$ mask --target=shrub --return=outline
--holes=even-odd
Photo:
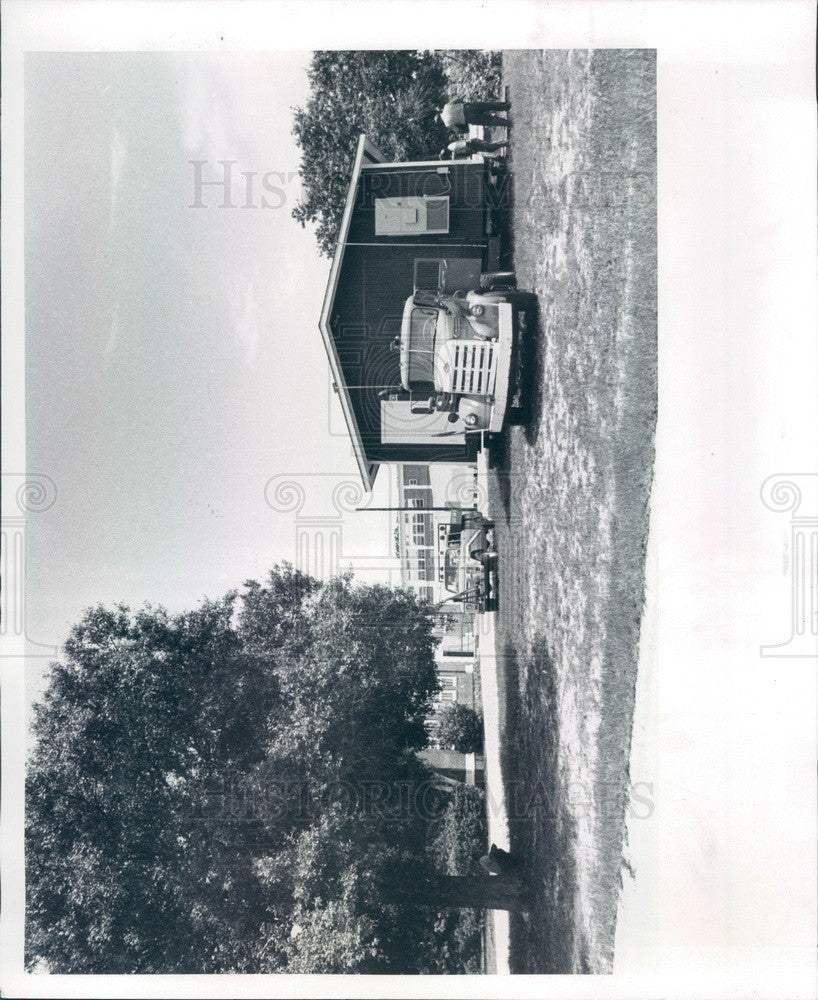
[[[462,704],[455,704],[444,709],[440,716],[440,723],[438,733],[438,737],[441,747],[454,750],[463,753],[479,752],[483,746],[483,725],[482,716],[472,709]]]
[[[500,96],[502,64],[501,53],[497,51],[463,49],[465,50],[438,50],[437,54],[440,59],[447,81],[447,93],[449,98],[459,97],[465,100],[496,100]]]

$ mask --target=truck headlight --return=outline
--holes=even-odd
[[[472,412],[465,417],[465,421],[466,425],[472,427],[476,425],[478,420],[477,415]]]
[[[485,310],[483,305],[479,304],[473,304],[470,308],[470,312],[472,316],[478,317],[482,316]]]

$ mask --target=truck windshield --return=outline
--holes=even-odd
[[[409,332],[408,380],[411,387],[417,387],[418,382],[429,386],[434,384],[434,352],[436,327],[438,314],[436,309],[414,308],[411,314]]]

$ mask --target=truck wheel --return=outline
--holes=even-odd
[[[484,290],[488,290],[496,286],[503,288],[512,288],[516,287],[516,276],[514,271],[497,271],[495,272],[486,272],[480,276],[480,288]]]

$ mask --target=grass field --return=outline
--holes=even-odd
[[[492,462],[489,507],[498,524],[501,571],[497,636],[505,698],[501,723],[513,850],[521,855],[537,901],[530,915],[512,918],[510,963],[515,972],[605,972],[611,969],[628,791],[628,769],[657,404],[656,162],[655,57],[649,50],[506,52],[502,71],[512,102],[511,167],[514,181],[513,256],[520,287],[536,292],[540,311],[527,347],[525,390],[532,407],[527,425],[508,430]]]

